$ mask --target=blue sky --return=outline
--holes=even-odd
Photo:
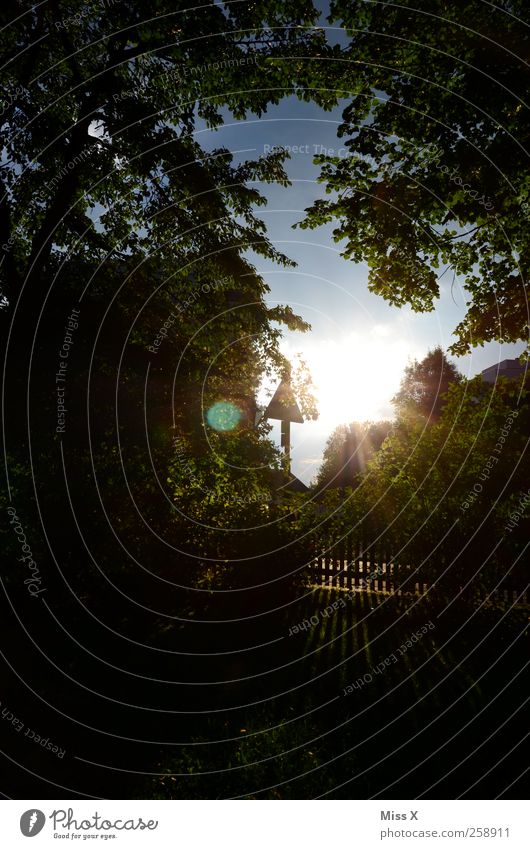
[[[291,97],[269,109],[264,116],[237,122],[228,117],[224,126],[214,131],[200,130],[195,136],[206,151],[221,146],[231,149],[236,160],[256,158],[278,144],[291,149],[291,158],[285,165],[293,186],[260,185],[268,200],[268,206],[257,211],[267,224],[270,241],[299,264],[296,269],[282,269],[257,257],[251,257],[270,288],[269,301],[288,304],[313,326],[308,334],[286,332],[283,349],[291,357],[299,350],[307,361],[316,382],[320,411],[319,421],[291,426],[293,472],[308,483],[318,469],[326,439],[337,424],[353,420],[374,420],[392,417],[391,397],[397,391],[404,368],[410,358],[420,358],[438,344],[445,349],[451,344],[453,330],[464,315],[466,295],[458,278],[451,289],[453,275],[449,269],[440,282],[442,292],[433,313],[415,314],[408,308],[394,308],[367,289],[367,267],[340,257],[341,244],[333,241],[330,226],[324,226],[312,231],[293,229],[293,225],[304,217],[304,210],[325,190],[316,181],[320,168],[312,163],[314,154],[334,150],[336,155],[345,142],[337,137],[342,108],[329,112]],[[465,357],[453,358],[462,373],[470,377],[497,361],[518,356],[525,346],[488,344]],[[279,426],[275,425],[272,435],[279,444]]]

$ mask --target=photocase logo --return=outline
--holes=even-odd
[[[23,814],[20,819],[20,828],[23,835],[27,837],[32,837],[40,833],[45,824],[46,818],[43,812],[37,809],[30,809]]]

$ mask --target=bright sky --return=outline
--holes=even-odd
[[[308,334],[286,332],[282,351],[291,357],[299,351],[310,368],[317,391],[320,420],[291,426],[293,472],[308,483],[318,470],[326,440],[336,425],[346,422],[392,418],[393,412],[390,400],[397,390],[408,359],[424,357],[429,349],[439,345],[445,350],[451,343],[453,330],[464,315],[465,295],[457,279],[451,292],[452,272],[448,271],[441,281],[441,296],[433,313],[416,315],[408,308],[396,309],[367,290],[367,267],[341,258],[341,244],[333,241],[330,227],[322,227],[315,231],[293,229],[293,225],[304,217],[304,211],[316,197],[324,195],[323,187],[315,182],[320,170],[313,163],[313,155],[332,149],[338,154],[344,142],[335,136],[342,109],[328,114],[313,104],[304,104],[290,97],[261,118],[237,122],[229,119],[223,127],[213,132],[203,130],[197,133],[197,139],[206,150],[223,146],[234,152],[236,160],[255,158],[277,145],[291,148],[292,158],[285,164],[293,185],[288,187],[260,185],[269,202],[267,208],[257,210],[268,226],[269,236],[276,246],[298,263],[298,268],[285,270],[251,256],[271,290],[269,301],[288,304],[313,326]],[[518,356],[524,346],[491,344],[475,350],[472,355],[455,360],[460,372],[471,377],[497,361]],[[275,424],[272,436],[279,442],[279,424]]]

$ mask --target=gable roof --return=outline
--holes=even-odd
[[[303,423],[304,420],[293,393],[289,380],[284,378],[279,385],[264,414],[264,418],[276,419],[298,423]]]

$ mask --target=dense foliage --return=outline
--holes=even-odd
[[[107,575],[123,575],[125,582],[138,565],[179,585],[201,584],[211,565],[257,549],[232,531],[271,524],[268,547],[275,548],[274,476],[280,462],[264,421],[255,428],[255,395],[263,375],[278,376],[286,365],[277,345],[283,327],[304,331],[309,327],[287,307],[266,305],[267,287],[250,260],[250,253],[289,266],[293,263],[270,243],[257,211],[265,202],[259,183],[288,184],[281,151],[237,164],[228,148],[204,153],[194,131],[219,126],[229,113],[240,119],[251,113],[258,115],[290,91],[305,97],[297,65],[282,58],[312,54],[322,43],[322,33],[312,27],[317,14],[310,2],[266,3],[251,11],[243,4],[180,9],[162,0],[150,6],[149,13],[128,2],[91,6],[70,0],[21,10],[15,1],[2,6],[4,87],[0,127],[2,154],[0,214],[2,329],[6,344],[5,429],[10,495],[24,504],[26,520],[38,540],[45,528],[52,555],[64,564],[86,592],[91,560]],[[215,403],[229,405],[235,416],[233,432],[215,430],[206,417]],[[313,398],[301,392],[303,411],[314,415]],[[156,591],[157,603],[175,604]]]
[[[253,258],[293,265],[269,239],[258,210],[266,204],[260,183],[289,184],[281,150],[243,162],[225,148],[204,151],[200,131],[262,113],[289,94],[331,108],[340,96],[354,97],[343,118],[350,158],[323,162],[323,177],[336,199],[316,203],[306,222],[336,221],[348,255],[371,264],[370,286],[393,302],[431,310],[438,290],[433,267],[443,260],[465,277],[471,301],[455,350],[486,339],[524,337],[526,283],[517,270],[527,262],[526,199],[529,186],[516,127],[524,134],[516,54],[527,46],[515,19],[503,17],[505,37],[489,55],[459,23],[460,8],[430,4],[446,16],[447,52],[439,53],[439,24],[429,13],[391,5],[332,2],[329,15],[344,19],[352,41],[346,47],[326,42],[317,11],[308,0],[183,4],[56,0],[31,6],[7,0],[0,9],[3,94],[0,109],[0,323],[4,359],[3,426],[6,482],[1,615],[4,632],[2,706],[63,745],[68,755],[61,761],[4,725],[10,797],[174,798],[234,795],[285,797],[331,793],[348,796],[353,775],[357,794],[419,796],[440,781],[467,792],[466,764],[485,739],[483,706],[493,704],[492,732],[501,727],[481,791],[497,796],[523,774],[524,764],[512,756],[508,786],[494,771],[520,739],[519,700],[516,680],[522,648],[506,654],[498,678],[487,677],[499,634],[492,616],[471,617],[455,641],[451,616],[421,646],[418,663],[429,668],[426,678],[407,676],[398,665],[356,701],[343,698],[343,688],[383,657],[432,615],[432,605],[353,593],[337,617],[320,617],[332,595],[307,586],[308,562],[323,542],[356,533],[385,541],[442,593],[490,589],[525,561],[529,519],[525,456],[530,413],[527,392],[507,383],[459,382],[444,357],[410,366],[399,393],[397,422],[339,428],[327,446],[321,499],[278,492],[281,459],[256,411],[256,389],[265,374],[273,382],[287,366],[278,346],[282,331],[309,328],[288,306],[271,306]],[[440,748],[478,714],[482,720],[459,746],[427,764],[421,731],[439,735]],[[316,414],[303,362],[292,383],[306,419]],[[396,738],[410,733],[412,716],[417,731],[406,757],[426,768],[410,782]],[[491,115],[475,81],[496,78]],[[485,4],[469,3],[484,37],[491,23]],[[499,632],[506,644],[524,632],[516,616]],[[315,617],[321,628],[289,633],[291,624]],[[472,695],[460,706],[453,698],[470,680]],[[373,711],[391,685],[392,707]],[[364,715],[376,729],[363,747]],[[466,642],[479,648],[469,668]],[[410,85],[420,72],[430,76],[426,85]],[[472,91],[475,107],[456,108]]]
[[[327,539],[332,542],[350,536],[378,546],[379,550],[392,551],[397,562],[412,564],[417,580],[424,580],[437,591],[452,597],[462,589],[467,598],[484,598],[507,579],[522,590],[528,583],[527,564],[528,533],[530,526],[530,500],[528,492],[528,436],[530,424],[530,395],[517,381],[501,379],[494,385],[478,379],[455,382],[449,387],[439,421],[428,424],[422,419],[398,419],[389,435],[369,463],[360,485],[342,495],[331,493],[324,499],[330,517],[324,524]],[[306,515],[308,526],[318,517]]]
[[[461,381],[461,376],[454,364],[449,361],[440,347],[436,347],[431,351],[420,361],[415,360],[407,365],[400,387],[393,400],[398,418],[414,418],[433,423],[439,419],[445,400],[446,393],[451,385]]]
[[[324,449],[322,464],[317,475],[316,484],[317,489],[341,488],[358,485],[361,476],[366,470],[368,462],[374,452],[378,450],[389,433],[392,426],[390,421],[360,423],[356,421],[346,425],[339,425],[333,432],[329,438]]]
[[[416,312],[434,310],[443,273],[461,276],[468,312],[457,328],[451,351],[459,355],[486,341],[528,341],[528,268],[530,256],[530,182],[528,175],[529,114],[526,102],[528,45],[527,6],[523,0],[494,5],[476,0],[450,4],[442,0],[421,4],[407,2],[395,4],[332,0],[329,19],[344,26],[350,38],[345,47],[336,47],[323,70],[324,79],[349,100],[339,131],[349,155],[321,157],[323,181],[331,197],[315,201],[302,225],[313,227],[331,221],[337,241],[345,241],[344,256],[369,265],[369,288],[397,306],[409,303]]]

